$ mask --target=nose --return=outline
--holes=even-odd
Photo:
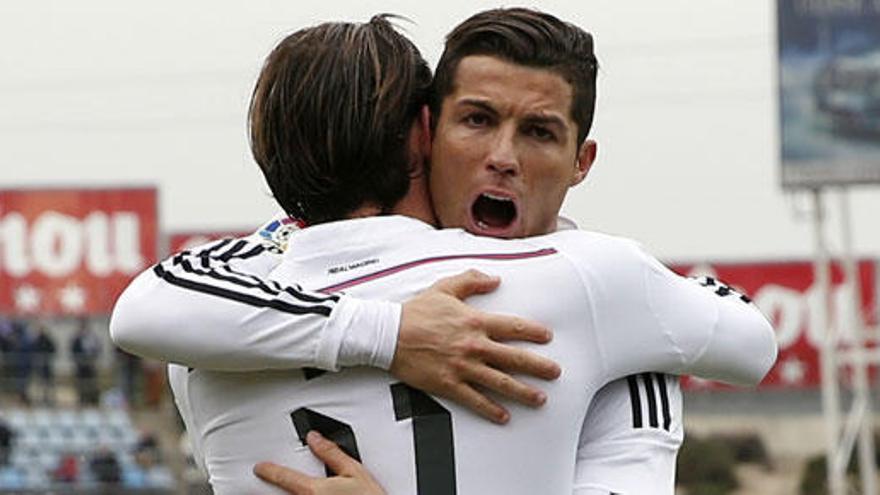
[[[514,143],[514,133],[504,129],[500,129],[496,136],[489,151],[487,159],[487,166],[490,171],[506,176],[516,176],[519,172],[519,164]]]

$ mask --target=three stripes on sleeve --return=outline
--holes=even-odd
[[[152,268],[155,275],[171,284],[182,288],[257,307],[272,308],[283,312],[300,315],[311,314],[329,316],[340,296],[317,293],[304,290],[298,284],[286,285],[264,278],[280,260],[280,255],[257,240],[243,239],[223,239],[195,249],[181,252]],[[237,270],[232,263],[248,263],[246,271]]]
[[[661,428],[670,432],[672,421],[667,379],[677,380],[678,378],[659,373],[643,373],[636,375],[631,375],[626,378],[629,392],[632,415],[632,426],[636,429],[647,427],[654,428]]]

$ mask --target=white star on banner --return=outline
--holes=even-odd
[[[787,359],[780,364],[779,376],[782,381],[787,384],[797,384],[803,381],[806,373],[806,367],[805,363],[796,357],[792,357]]]
[[[24,312],[34,312],[39,308],[42,298],[40,291],[36,288],[30,285],[25,284],[16,288],[14,293],[15,305],[18,310]]]
[[[60,290],[59,299],[62,306],[66,311],[73,312],[78,312],[84,308],[86,301],[86,293],[82,287],[73,283],[71,283]]]

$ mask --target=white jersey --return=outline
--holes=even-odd
[[[574,493],[578,495],[639,494],[674,494],[676,457],[684,437],[683,422],[683,401],[678,376],[659,373],[640,373],[609,383],[594,396],[581,432],[577,458]]]
[[[205,369],[238,371],[308,367],[335,370],[342,366],[367,365],[388,369],[393,358],[399,329],[400,303],[375,300],[367,302],[339,294],[326,294],[304,289],[294,280],[283,283],[267,277],[279,263],[288,238],[299,227],[291,220],[277,217],[249,237],[216,241],[177,254],[137,276],[116,301],[110,323],[110,333],[114,343],[126,351],[143,357]]]
[[[758,311],[726,292],[723,298],[671,273],[628,241],[585,232],[565,232],[523,241],[505,241],[474,237],[455,230],[437,231],[415,220],[398,217],[378,217],[315,226],[293,234],[284,262],[270,277],[280,280],[296,280],[306,288],[331,292],[344,290],[356,296],[404,300],[440,278],[472,267],[502,276],[500,290],[475,301],[482,310],[515,312],[554,328],[554,342],[541,348],[522,343],[558,361],[564,370],[562,378],[543,386],[551,400],[539,411],[513,404],[510,426],[494,426],[456,405],[423,394],[398,383],[379,370],[355,368],[336,373],[290,372],[229,373],[176,368],[171,376],[175,394],[203,456],[216,493],[255,493],[271,491],[250,475],[254,462],[269,459],[319,475],[323,470],[298,440],[310,429],[318,429],[354,452],[390,493],[570,493],[578,472],[575,467],[580,435],[592,397],[608,380],[644,371],[688,373],[740,383],[756,383],[772,365],[776,350],[771,328]]]
[[[297,286],[271,280],[267,277],[280,261],[289,236],[299,225],[278,216],[247,237],[212,242],[175,255],[138,277],[126,290],[114,312],[111,330],[118,344],[142,356],[204,369],[245,370],[311,367],[337,369],[337,361],[380,366],[391,361],[398,317],[393,305],[377,301],[361,302],[350,296],[326,298],[324,294],[310,294],[325,300],[332,317],[318,313],[286,311],[266,298],[278,293],[309,294]],[[674,493],[675,456],[683,438],[681,395],[678,381],[669,377],[669,407],[663,400],[664,429],[648,429],[637,426],[637,407],[627,416],[627,406],[634,395],[627,380],[613,381],[597,393],[589,409],[577,459],[577,493]],[[265,292],[261,287],[297,287],[298,291]],[[560,229],[577,229],[573,222],[559,217]],[[331,342],[331,352],[316,353],[322,342]],[[183,418],[189,418],[188,404],[180,403]],[[186,380],[171,380],[176,387],[185,386]],[[152,311],[156,307],[170,308],[174,311]],[[177,390],[178,399],[188,396],[185,392]],[[361,332],[347,332],[352,327],[362,328]]]

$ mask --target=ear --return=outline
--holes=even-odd
[[[581,145],[576,158],[576,169],[571,181],[570,186],[574,186],[580,183],[585,179],[593,164],[597,155],[597,143],[594,141],[586,138]]]
[[[424,157],[430,157],[431,151],[432,139],[430,121],[431,117],[428,105],[424,105],[422,108],[419,119],[419,123],[421,131],[420,143],[419,144]]]
[[[419,114],[412,124],[410,129],[408,146],[409,146],[411,172],[416,176],[422,175],[426,170],[426,165],[430,157],[431,147],[430,113],[426,104],[422,108]]]

